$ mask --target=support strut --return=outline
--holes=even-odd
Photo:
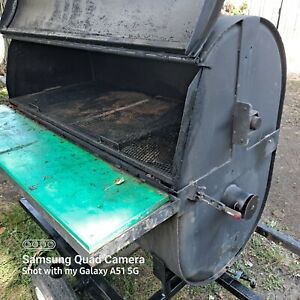
[[[300,242],[296,240],[290,236],[286,234],[269,227],[266,225],[261,223],[257,226],[256,231],[257,233],[274,242],[278,244],[284,248],[297,255],[300,256]]]

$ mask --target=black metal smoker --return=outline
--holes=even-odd
[[[266,202],[278,140],[280,121],[285,91],[286,65],[283,44],[275,27],[263,18],[248,16],[218,16],[224,1],[216,0],[210,1],[198,0],[134,1],[122,0],[108,1],[8,0],[1,22],[1,31],[12,40],[9,50],[7,84],[12,105],[18,110],[133,175],[168,193],[176,206],[172,217],[137,239],[140,246],[158,257],[172,273],[191,285],[205,284],[215,280],[223,274],[241,251],[255,230]]]

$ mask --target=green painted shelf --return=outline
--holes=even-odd
[[[52,132],[35,122],[6,106],[0,105],[0,166],[40,207],[89,252],[101,247],[115,238],[148,216],[168,201],[168,195],[115,168],[108,163]]]

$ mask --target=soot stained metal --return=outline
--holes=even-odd
[[[219,16],[223,1],[190,0],[186,1],[106,1],[8,0],[1,24],[1,32],[12,39],[9,50],[7,82],[11,106],[16,112],[5,112],[16,117],[17,123],[1,113],[1,124],[14,124],[15,132],[31,127],[35,132],[10,135],[6,129],[1,129],[1,167],[22,186],[31,197],[31,202],[78,252],[93,256],[114,253],[135,239],[146,250],[158,257],[173,273],[192,285],[207,283],[219,277],[240,253],[254,231],[261,216],[267,199],[278,140],[286,80],[286,66],[284,48],[276,28],[264,18],[249,16]],[[19,154],[26,155],[33,170],[41,170],[40,162],[53,152],[54,157],[57,146],[62,154],[70,149],[84,159],[78,160],[71,157],[60,165],[60,159],[50,160],[59,184],[67,184],[70,195],[62,188],[55,192],[40,185],[33,191],[25,187],[36,184],[25,176]],[[88,213],[88,207],[78,199],[94,202],[96,198],[88,192],[87,178],[91,177],[90,164],[99,172],[99,200],[106,209],[97,220],[97,230]],[[115,204],[130,201],[130,212],[114,237],[101,222],[110,216],[121,219],[124,207]],[[67,220],[74,212],[86,217],[81,224],[83,235],[79,235],[73,222],[65,226],[60,218]],[[95,231],[95,237],[89,240],[94,249],[89,252],[84,233],[88,227]],[[104,192],[108,185],[120,191],[107,199]],[[84,185],[78,190],[80,182],[68,174],[75,168]],[[54,146],[42,151],[46,136],[50,136]],[[96,243],[102,236],[109,236],[101,245]],[[117,176],[104,175],[106,169]],[[114,181],[123,179],[122,184],[114,185]],[[77,197],[71,196],[73,188]],[[14,155],[14,161],[7,159]]]

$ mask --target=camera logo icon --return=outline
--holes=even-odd
[[[24,249],[31,250],[35,250],[39,249],[44,250],[51,250],[55,249],[56,245],[56,243],[54,240],[50,239],[27,239],[23,241],[22,245]]]

